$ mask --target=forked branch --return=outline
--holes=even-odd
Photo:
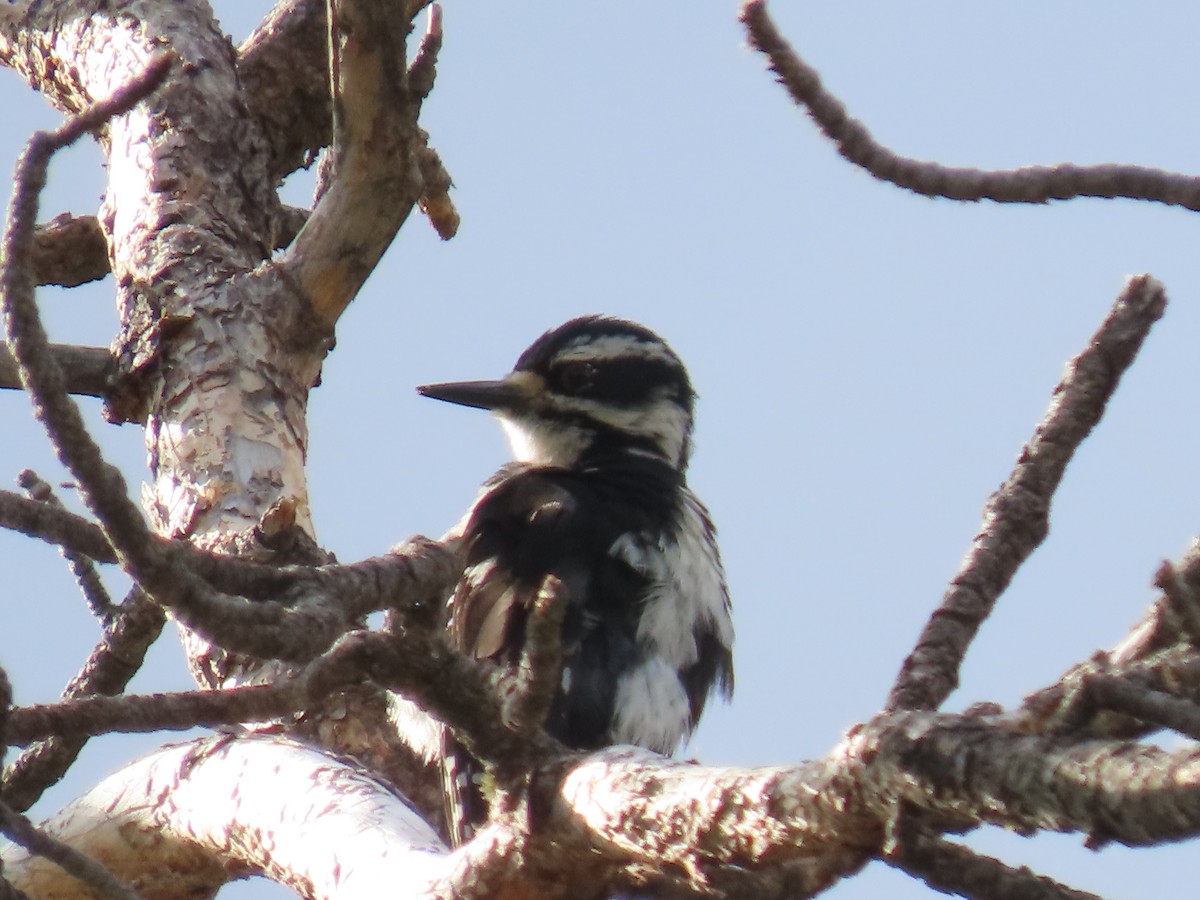
[[[957,686],[959,668],[971,641],[1022,563],[1038,547],[1048,533],[1051,500],[1074,453],[1100,419],[1124,372],[1132,363],[1151,327],[1165,311],[1166,297],[1161,283],[1146,275],[1131,278],[1087,348],[1071,361],[1046,413],[1006,482],[990,497],[985,507],[983,522],[959,570],[901,670],[887,702],[887,709],[936,709]]]

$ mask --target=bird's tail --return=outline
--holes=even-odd
[[[446,811],[446,822],[452,844],[455,848],[471,840],[475,832],[487,819],[488,807],[482,788],[483,768],[450,733],[449,729],[445,729],[443,741],[442,772]]]

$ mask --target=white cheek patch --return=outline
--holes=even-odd
[[[689,703],[683,686],[674,670],[660,657],[652,657],[622,677],[618,684],[614,710],[615,716],[610,735],[614,743],[634,744],[664,754],[672,754],[692,729]]]
[[[500,421],[508,439],[515,459],[520,462],[538,465],[552,465],[566,468],[573,465],[587,445],[587,436],[577,428],[568,426],[548,426],[535,419],[518,420],[500,416]]]

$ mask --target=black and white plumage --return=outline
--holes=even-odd
[[[561,581],[560,598],[567,603],[562,631],[562,677],[544,728],[567,746],[583,750],[627,742],[669,755],[692,733],[712,690],[729,697],[733,684],[732,656],[733,630],[728,592],[709,514],[685,485],[695,396],[684,366],[664,341],[644,327],[621,320],[592,316],[575,319],[542,336],[522,354],[512,372],[499,381],[440,384],[418,388],[426,396],[494,411],[508,433],[517,461],[501,469],[484,487],[463,528],[466,570],[452,601],[449,628],[452,643],[474,657],[513,667],[521,655],[528,611],[548,574]],[[458,748],[448,760],[459,767],[449,785],[451,829],[458,841],[481,815],[462,770],[471,768]]]

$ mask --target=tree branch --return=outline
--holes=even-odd
[[[887,709],[936,709],[958,684],[958,670],[970,642],[1019,567],[1048,534],[1050,501],[1074,452],[1100,419],[1126,368],[1131,364],[1153,324],[1162,316],[1167,301],[1161,284],[1148,276],[1132,277],[1087,348],[1071,361],[1046,413],[1006,482],[986,503],[982,526],[959,570],[901,670],[887,702]]]
[[[165,621],[162,608],[150,600],[136,587],[127,598],[76,676],[64,689],[62,696],[67,699],[96,695],[114,695],[121,692],[141,667],[148,649],[160,635]],[[15,809],[24,811],[37,801],[45,790],[60,779],[75,760],[87,741],[85,737],[60,734],[50,736],[29,747],[5,768],[0,785],[5,802]]]
[[[504,718],[509,726],[520,733],[529,733],[542,727],[561,681],[562,669],[561,639],[563,623],[568,602],[563,583],[552,575],[548,575],[539,589],[530,610],[526,625],[526,637],[517,668],[516,684],[505,706]]]
[[[40,132],[33,137],[18,166],[11,214],[4,240],[5,265],[0,276],[0,292],[10,344],[38,414],[59,454],[79,483],[84,500],[100,520],[127,570],[149,594],[173,610],[180,621],[225,648],[263,658],[306,660],[323,651],[360,616],[379,601],[379,593],[351,596],[348,605],[300,601],[287,605],[272,601],[256,603],[217,592],[188,569],[174,566],[172,548],[155,537],[129,497],[123,475],[105,459],[84,426],[78,410],[66,395],[62,372],[51,355],[34,299],[28,261],[38,200],[51,154],[149,94],[165,77],[172,62],[165,55],[152,64],[145,74],[107,100],[72,118],[55,132]],[[424,599],[424,584],[416,591]]]
[[[421,102],[409,89],[404,62],[404,41],[409,25],[391,5],[367,0],[342,0],[333,4],[330,24],[334,105],[333,177],[305,227],[279,262],[325,324],[332,328],[377,263],[423,191],[414,153],[419,146],[416,121]]]
[[[115,371],[115,363],[109,350],[105,348],[58,344],[50,344],[48,352],[62,370],[66,392],[70,394],[103,398],[107,396],[111,379]],[[0,389],[23,389],[19,374],[19,367],[8,349],[0,345]]]
[[[79,553],[64,545],[60,550],[79,586],[89,609],[95,617],[103,619],[113,614],[116,610],[101,579],[92,559],[84,554]],[[55,495],[50,485],[31,469],[26,469],[19,474],[18,481],[29,495],[30,499],[53,508],[63,509],[62,503]]]
[[[50,543],[56,544],[88,557],[97,562],[113,564],[119,560],[100,527],[65,509],[48,506],[11,491],[0,490],[0,527],[14,530]]]
[[[446,848],[399,796],[358,767],[277,737],[231,739],[221,736],[166,748],[130,765],[81,797],[46,823],[45,829],[84,852],[101,852],[116,873],[157,897],[210,896],[228,880],[259,872],[307,897],[335,899],[417,895],[444,863]],[[53,868],[10,850],[5,855],[6,869],[15,884],[32,895],[66,900],[88,896]]]
[[[1039,876],[1026,867],[1012,868],[997,860],[923,831],[912,823],[904,824],[902,816],[901,834],[892,850],[881,857],[885,862],[923,881],[936,891],[979,900],[1102,900],[1096,895],[1070,888],[1044,876]]]
[[[1200,179],[1141,166],[1125,165],[1080,166],[1072,164],[1027,167],[996,171],[949,167],[902,157],[878,143],[862,123],[850,117],[843,103],[823,87],[818,72],[798,56],[776,28],[767,11],[765,0],[750,0],[742,6],[741,17],[753,47],[766,55],[772,68],[797,105],[804,107],[822,132],[834,142],[840,155],[878,179],[926,196],[965,201],[991,200],[1008,203],[1041,203],[1085,197],[1146,200],[1200,211]]]

